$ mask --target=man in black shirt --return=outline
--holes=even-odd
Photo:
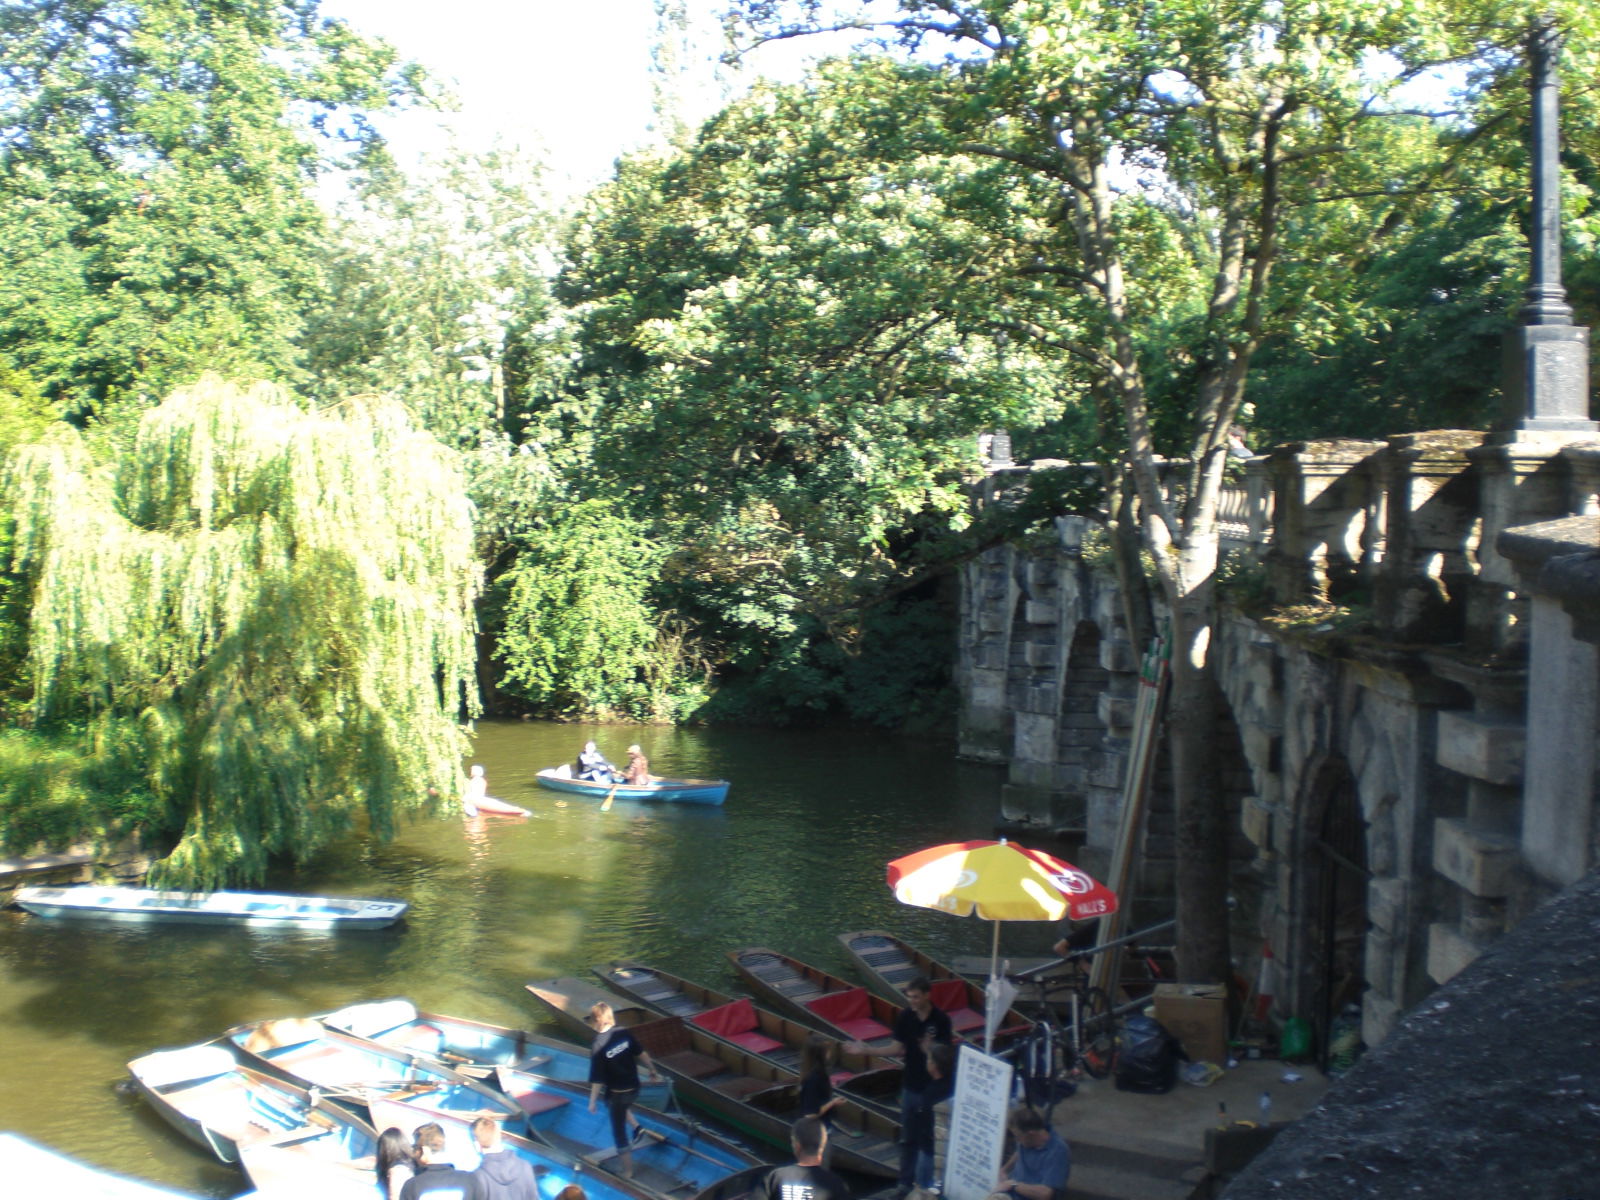
[[[765,1200],[850,1200],[849,1189],[840,1178],[821,1165],[827,1139],[826,1127],[818,1117],[808,1116],[797,1120],[791,1130],[791,1143],[797,1161],[794,1165],[777,1168],[767,1174],[762,1182],[761,1193]]]
[[[898,1013],[892,1030],[893,1044],[890,1048],[875,1050],[860,1042],[852,1043],[852,1051],[879,1057],[903,1057],[901,1125],[901,1155],[897,1195],[904,1198],[914,1187],[931,1188],[933,1184],[931,1158],[919,1171],[919,1150],[916,1140],[917,1115],[922,1107],[922,1094],[930,1082],[926,1053],[933,1044],[952,1045],[953,1032],[949,1016],[931,1002],[931,981],[919,975],[906,983],[902,990],[908,1005]]]

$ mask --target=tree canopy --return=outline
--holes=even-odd
[[[296,370],[295,338],[317,290],[322,219],[309,186],[334,155],[364,154],[378,145],[363,112],[401,102],[419,82],[388,48],[318,15],[316,0],[10,0],[0,8],[0,339],[18,367],[67,413],[100,414],[127,398],[147,405],[204,369],[293,380]]]

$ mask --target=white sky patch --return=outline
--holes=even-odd
[[[343,19],[359,32],[387,40],[405,57],[420,62],[459,98],[459,112],[419,110],[381,117],[375,123],[404,164],[443,150],[453,142],[466,151],[484,151],[497,141],[542,157],[552,170],[551,186],[559,195],[580,192],[609,177],[618,156],[660,140],[654,109],[658,78],[651,71],[657,24],[652,0],[588,0],[583,4],[458,0],[443,5],[415,0],[322,0],[323,15]],[[672,47],[668,88],[677,115],[692,127],[716,111],[739,86],[717,62],[723,46],[719,14],[725,0],[687,0],[691,28],[687,43]],[[798,80],[809,62],[845,47],[839,38],[796,39],[761,49],[751,65],[770,78]]]

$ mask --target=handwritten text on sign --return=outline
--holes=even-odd
[[[970,1044],[960,1046],[943,1190],[948,1200],[984,1200],[993,1191],[1003,1159],[1004,1138],[1013,1073],[1012,1065],[988,1056]]]

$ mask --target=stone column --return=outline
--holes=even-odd
[[[1519,843],[1529,868],[1547,884],[1564,887],[1591,871],[1599,860],[1596,805],[1600,790],[1600,765],[1596,745],[1600,727],[1600,517],[1580,516],[1510,530],[1501,537],[1501,552],[1519,568],[1525,589],[1532,594],[1529,668],[1538,683],[1528,697],[1526,782]]]
[[[1560,185],[1557,63],[1561,38],[1550,16],[1535,17],[1527,40],[1532,96],[1531,156],[1532,170],[1533,232],[1527,301],[1521,312],[1523,323],[1507,340],[1506,413],[1507,423],[1525,432],[1582,433],[1600,429],[1588,416],[1588,329],[1573,325],[1561,280]]]

